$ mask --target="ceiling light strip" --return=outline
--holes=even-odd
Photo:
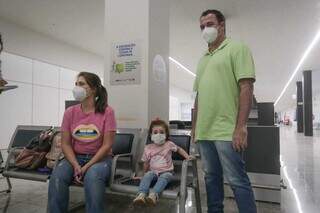
[[[170,60],[177,65],[190,74],[194,77],[197,75],[195,74],[187,68],[184,66],[179,62],[173,58],[171,57],[169,57],[169,61]]]
[[[294,71],[289,80],[286,84],[284,88],[277,99],[276,100],[274,104],[275,107],[279,101],[284,94],[287,88],[297,73],[301,67],[303,63],[308,56],[311,51],[317,43],[319,41],[320,35],[320,30],[319,30],[313,40],[308,47],[304,53],[297,66]]]

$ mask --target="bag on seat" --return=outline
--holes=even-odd
[[[26,147],[28,149],[29,149],[40,152],[47,152],[50,150],[53,137],[57,134],[53,127],[43,131],[37,136],[31,139]]]
[[[15,166],[19,168],[21,168],[33,170],[44,166],[46,158],[45,159],[46,152],[39,152],[25,148],[19,153],[15,161]]]
[[[50,149],[51,147],[52,140],[57,133],[55,132],[53,127],[43,131],[37,136],[31,139],[26,147],[19,152],[15,160],[15,166],[19,168],[34,170],[38,168],[43,167],[46,165],[46,155]]]
[[[61,143],[61,133],[59,132],[53,137],[52,142],[52,143],[50,151],[46,154],[47,162],[46,166],[49,168],[53,169],[53,168],[57,161],[62,159],[64,157],[62,152]]]

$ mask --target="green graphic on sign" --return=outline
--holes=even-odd
[[[116,64],[115,67],[115,72],[119,73],[124,72],[124,64],[120,63],[122,64]]]

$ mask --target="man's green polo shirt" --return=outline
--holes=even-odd
[[[232,141],[232,137],[236,123],[239,104],[239,91],[238,80],[245,78],[255,78],[255,71],[253,59],[249,48],[241,42],[237,42],[226,38],[217,49],[210,53],[209,50],[200,60],[197,69],[197,75],[194,84],[194,91],[196,91],[198,95],[198,107],[195,140],[213,140]]]

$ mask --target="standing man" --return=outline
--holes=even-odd
[[[1,87],[7,84],[7,82],[2,78],[1,65],[1,59],[0,61],[0,87]],[[0,33],[0,55],[3,49],[3,46],[2,37]],[[1,94],[1,90],[0,92]]]
[[[251,53],[248,47],[241,43],[233,41],[225,36],[225,17],[219,10],[208,10],[203,12],[200,18],[200,27],[203,39],[208,43],[208,50],[200,60],[197,69],[197,75],[194,85],[194,90],[197,94],[195,102],[195,113],[193,129],[194,138],[198,143],[203,164],[207,196],[208,213],[219,212],[223,212],[224,188],[223,176],[227,179],[233,191],[238,208],[240,213],[256,213],[256,208],[254,196],[250,182],[245,170],[245,164],[242,158],[241,152],[247,147],[247,128],[246,124],[251,106],[253,93],[253,84],[255,80],[255,73],[254,64]]]

